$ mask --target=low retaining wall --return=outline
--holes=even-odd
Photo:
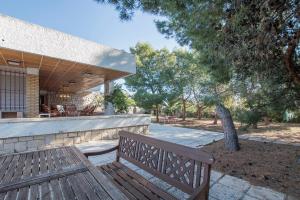
[[[123,130],[140,134],[148,134],[150,121],[150,117],[147,115],[121,115],[119,116],[116,115],[112,116],[83,117],[75,118],[43,119],[26,119],[23,121],[20,120],[0,121],[0,154],[21,152],[57,147],[79,144],[84,142],[102,140],[117,139],[119,131]],[[52,130],[48,129],[52,126]]]
[[[148,134],[148,125],[143,125],[141,126],[126,127],[120,128],[104,129],[76,132],[62,133],[42,135],[14,137],[10,138],[0,139],[0,154],[22,152],[55,147],[68,146],[90,141],[104,140],[117,139],[118,137],[118,132],[122,130],[133,132],[139,134]]]

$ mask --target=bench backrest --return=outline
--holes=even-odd
[[[198,188],[199,188],[205,179],[209,180],[210,166],[214,161],[212,156],[198,149],[168,142],[145,136],[124,131],[120,131],[119,149],[116,155],[138,166],[142,169],[152,174],[157,177],[191,195]]]

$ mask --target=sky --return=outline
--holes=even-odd
[[[157,30],[153,20],[159,19],[159,17],[140,12],[137,12],[132,20],[123,22],[119,18],[119,13],[110,5],[99,4],[93,0],[0,0],[0,13],[24,20],[25,21],[61,31],[70,34],[99,43],[118,49],[121,49],[129,52],[129,48],[134,46],[138,42],[149,42],[154,48],[159,49],[165,47],[171,50],[179,46],[174,39],[167,39],[160,33]]]

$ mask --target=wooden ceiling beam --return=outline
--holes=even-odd
[[[41,68],[44,56],[41,56],[41,58],[39,66],[39,70],[40,72]]]
[[[21,52],[22,60],[22,65],[24,69],[25,67],[24,54],[25,53]]]
[[[58,60],[56,64],[53,68],[46,81],[44,82],[43,87],[45,87],[49,81],[52,75],[57,68],[59,64],[61,61],[62,60]]]
[[[0,50],[0,54],[2,58],[6,65],[8,65],[8,64],[4,56]]]
[[[76,62],[72,65],[70,65],[72,66],[68,68],[56,81],[56,82],[60,82],[72,69],[74,69],[77,64]],[[54,86],[54,87],[51,87],[51,89],[54,89],[55,87],[56,86],[54,84],[51,86]]]

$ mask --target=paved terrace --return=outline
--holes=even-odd
[[[211,180],[210,199],[213,200],[281,200],[294,199],[292,198],[288,198],[285,194],[266,188],[252,185],[248,182],[244,180],[215,171],[212,171]],[[223,133],[200,130],[184,128],[174,127],[167,125],[150,124],[150,136],[156,138],[192,147],[202,148],[201,146],[223,139]],[[122,162],[158,186],[164,189],[181,199],[185,199],[189,197],[188,195],[160,180],[154,177],[150,174],[130,163],[124,161]],[[117,144],[117,140],[108,140],[107,141],[83,143],[77,146],[82,150],[80,151],[103,150],[109,148]],[[111,162],[115,160],[115,152],[113,152],[105,155],[92,157],[89,159],[96,165],[100,165]]]

